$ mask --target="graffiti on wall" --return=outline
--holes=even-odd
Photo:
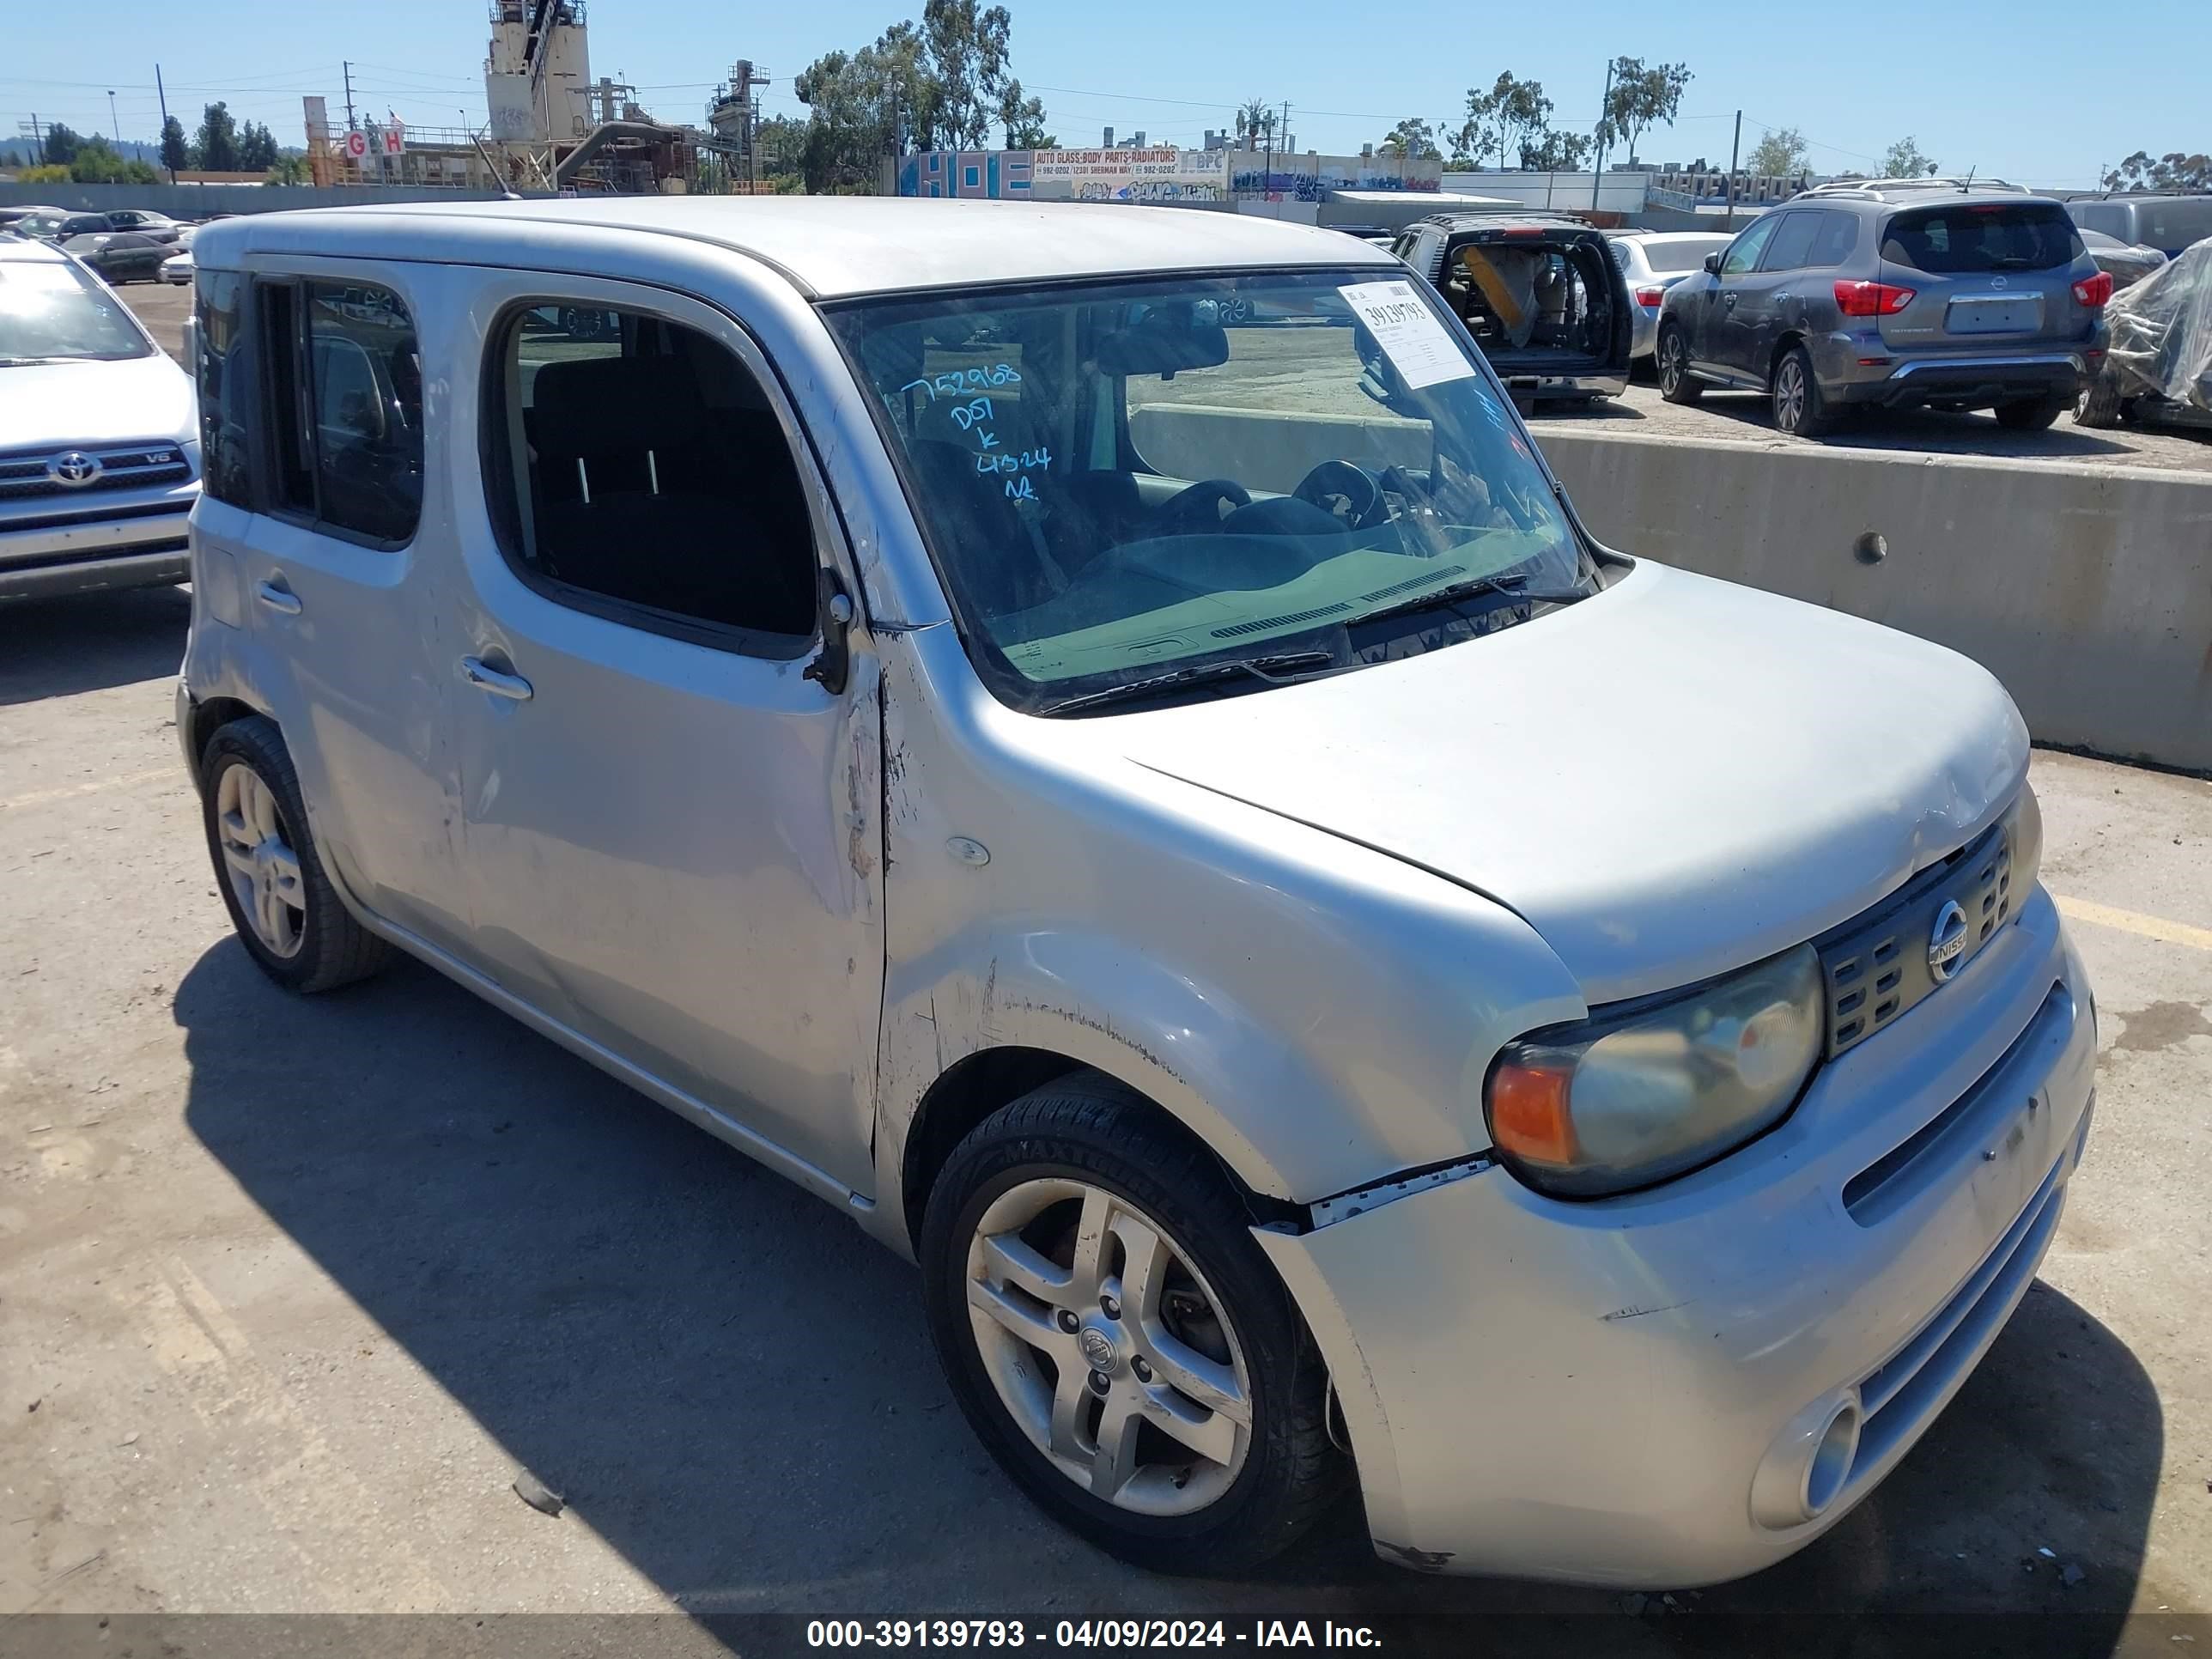
[[[1112,202],[1220,202],[1233,196],[1318,203],[1328,190],[1436,191],[1441,189],[1441,162],[1389,156],[1344,157],[1231,150],[1193,150],[1164,148],[1143,149],[926,152],[901,158],[896,172],[898,194],[921,198],[1047,199]]]

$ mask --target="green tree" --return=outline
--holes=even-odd
[[[1470,88],[1467,99],[1467,120],[1452,137],[1462,150],[1474,156],[1494,152],[1501,167],[1548,129],[1553,106],[1538,81],[1522,81],[1509,70],[1501,72],[1487,93]]]
[[[1800,131],[1788,127],[1767,130],[1747,157],[1746,168],[1752,176],[1788,178],[1802,175],[1808,169],[1809,159],[1808,143]]]
[[[1432,125],[1425,119],[1409,116],[1400,120],[1378,144],[1377,149],[1382,153],[1419,160],[1437,158],[1440,155]]]
[[[1919,150],[1913,135],[1908,135],[1889,146],[1886,154],[1882,176],[1890,179],[1905,179],[1934,174],[1939,170],[1937,161]]]
[[[309,182],[310,172],[305,155],[279,154],[266,169],[264,183],[269,185],[299,185]]]
[[[1466,95],[1465,116],[1461,126],[1450,135],[1455,149],[1453,161],[1454,166],[1479,166],[1480,158],[1498,146],[1498,139],[1496,128],[1497,104],[1493,94],[1470,88]]]
[[[43,142],[46,161],[49,165],[67,167],[73,161],[84,139],[64,124],[57,122],[46,128]]]
[[[191,167],[191,158],[184,128],[179,119],[173,115],[165,118],[161,131],[159,150],[162,166],[173,172],[188,169]]]
[[[1671,124],[1678,111],[1683,92],[1693,76],[1686,64],[1661,63],[1647,67],[1640,58],[1618,57],[1611,61],[1611,83],[1595,142],[1601,149],[1626,139],[1630,165],[1635,164],[1638,139],[1652,125]]]
[[[105,137],[94,136],[77,145],[69,164],[70,176],[74,182],[84,185],[125,182],[126,162]]]
[[[2137,150],[2105,174],[2102,183],[2105,189],[2135,192],[2184,193],[2212,191],[2212,156],[2175,151],[2154,160],[2146,151]]]
[[[237,171],[240,167],[236,122],[228,109],[226,102],[217,101],[205,106],[195,146],[201,168],[214,172]]]
[[[1056,148],[1058,140],[1045,130],[1045,110],[1039,97],[1025,96],[1018,79],[1009,78],[1000,94],[998,117],[1004,131],[1005,146],[1009,149],[1032,149]]]
[[[238,137],[236,168],[240,171],[265,171],[276,164],[279,157],[279,147],[274,136],[265,125],[249,120],[242,125]]]
[[[21,169],[16,174],[17,182],[27,185],[62,184],[72,181],[70,170],[68,167],[54,164],[45,164]]]
[[[1548,172],[1573,172],[1583,167],[1595,149],[1595,139],[1548,129],[1532,139],[1522,139],[1519,160],[1523,169]]]
[[[904,21],[884,32],[875,43],[851,54],[838,50],[820,57],[793,78],[793,94],[811,108],[799,166],[810,192],[828,193],[872,189],[880,158],[903,154],[910,137],[926,141],[936,126],[936,88],[926,66],[924,42],[914,24]]]
[[[157,185],[162,182],[161,173],[152,165],[140,159],[133,158],[125,161],[122,182],[135,185]]]
[[[926,0],[921,28],[935,93],[934,138],[948,149],[979,149],[987,145],[1007,78],[1010,15],[1003,5],[979,8],[978,0]]]

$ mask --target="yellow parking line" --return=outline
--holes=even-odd
[[[2058,908],[2067,916],[2083,922],[2126,932],[2148,939],[2212,951],[2212,930],[2152,915],[2106,906],[2076,898],[2054,895]]]
[[[27,793],[0,801],[0,811],[10,811],[77,797],[113,788],[119,788],[164,778],[182,781],[182,767],[175,763],[156,769],[85,781],[76,785]]]

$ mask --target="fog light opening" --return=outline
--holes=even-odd
[[[1855,1405],[1846,1404],[1835,1413],[1823,1431],[1808,1470],[1805,1500],[1808,1518],[1816,1518],[1832,1504],[1844,1486],[1855,1458],[1861,1429],[1860,1413]]]

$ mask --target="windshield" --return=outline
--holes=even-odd
[[[1370,269],[1189,277],[852,303],[831,319],[878,408],[974,661],[1001,700],[1039,713],[1169,678],[1248,690],[1297,672],[1331,672],[1469,640],[1585,592],[1594,568],[1492,380],[1422,283]]]
[[[119,360],[148,356],[153,350],[112,292],[63,261],[0,260],[0,368],[58,359]]]
[[[2054,204],[1957,204],[1897,214],[1889,222],[1881,250],[1883,259],[1936,275],[1966,274],[2008,270],[2054,270],[2069,265],[2083,251],[2065,210]]]

